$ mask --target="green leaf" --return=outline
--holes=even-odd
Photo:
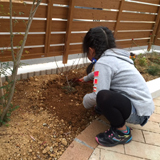
[[[30,52],[26,50],[25,49],[25,53],[29,54],[28,53]]]

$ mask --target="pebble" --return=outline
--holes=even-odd
[[[32,151],[32,149],[29,149],[29,153],[33,152]]]
[[[43,123],[43,126],[47,126],[47,124],[45,123]]]
[[[67,140],[64,138],[62,138],[61,143],[65,146],[67,146]]]
[[[50,152],[53,152],[53,147],[50,147]]]
[[[36,83],[38,80],[36,77],[35,79]]]
[[[46,154],[50,149],[50,147],[46,147],[42,152],[44,154]]]

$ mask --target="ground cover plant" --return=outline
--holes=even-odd
[[[93,109],[87,110],[83,107],[82,102],[83,96],[87,93],[92,92],[92,83],[86,83],[78,82],[74,81],[74,78],[80,78],[86,75],[86,67],[80,68],[79,69],[77,65],[70,70],[66,67],[67,72],[61,73],[61,70],[59,69],[60,74],[50,75],[37,76],[31,77],[29,79],[17,81],[16,85],[16,89],[13,98],[12,102],[15,106],[19,105],[20,107],[12,113],[10,117],[11,121],[7,123],[9,126],[3,125],[0,129],[0,160],[13,159],[24,159],[58,160],[68,146],[80,132],[84,130],[91,122],[99,116]],[[135,65],[138,69],[145,79],[147,81],[160,77],[159,65],[160,67],[160,56],[157,52],[152,54],[141,54],[137,56],[134,55],[131,57],[134,61]],[[9,82],[6,82],[2,85],[7,86]]]

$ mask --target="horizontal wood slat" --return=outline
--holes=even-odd
[[[99,8],[114,9],[119,9],[120,1],[122,0],[100,0],[102,1],[98,0],[75,0],[75,6],[83,6],[88,7]]]
[[[53,0],[53,3],[56,4],[68,5],[69,4],[69,0]]]
[[[45,32],[46,25],[46,21],[40,20],[33,20],[29,32]],[[14,20],[12,21],[13,25],[13,32],[25,32],[26,28],[27,20],[18,20],[18,22],[17,22]],[[0,32],[9,32],[10,28],[9,25],[10,27],[10,20],[8,19],[0,19]]]
[[[32,59],[33,57],[37,58],[41,58],[44,53],[43,53],[44,51],[44,47],[39,47],[41,48],[24,48],[22,56],[22,59]],[[0,56],[0,61],[7,61],[12,60],[11,51],[9,50],[4,50],[3,54],[1,51]],[[18,50],[16,49],[14,51],[16,54]]]
[[[57,47],[53,46],[55,47],[50,47],[50,50],[49,55],[52,55],[57,54],[62,55],[64,51],[64,46],[55,46]],[[72,54],[82,53],[82,45],[70,45],[69,48],[69,53]]]
[[[148,30],[153,29],[153,24],[151,23],[119,23],[119,25],[118,29],[121,30]]]
[[[34,53],[43,53],[44,51],[44,47],[39,47],[37,48],[24,48],[23,53],[23,55],[30,55]],[[4,52],[2,53],[1,51],[0,56],[11,56],[11,50],[10,49],[6,49],[2,51]],[[16,49],[14,49],[14,52],[16,53],[19,51]]]
[[[49,1],[47,0],[42,0],[41,3],[47,3]],[[33,2],[33,0],[23,0],[26,2]]]
[[[65,34],[52,34],[50,38],[50,44],[60,44],[65,43]]]
[[[38,34],[36,35],[28,35],[28,36],[25,46],[36,45],[44,45],[45,36],[43,33],[42,35]],[[0,47],[10,47],[10,35],[0,35]],[[14,43],[14,46],[20,46],[20,43],[21,45],[23,39],[23,35],[15,35],[13,39]]]
[[[142,2],[154,4],[159,4],[159,0],[134,0],[132,1]]]
[[[87,19],[102,20],[116,20],[118,13],[118,12],[109,11],[99,10],[83,9],[74,9],[73,18],[78,19]]]
[[[117,48],[124,48],[135,47],[144,46],[148,45],[148,39],[144,39],[146,40],[135,40],[134,43],[131,39],[131,41],[122,41],[116,42]]]
[[[121,20],[126,21],[155,21],[156,15],[143,14],[133,13],[122,12],[121,17],[121,19],[119,20],[123,21]]]
[[[86,22],[74,21],[72,25],[72,31],[87,31],[91,28],[99,26],[105,26],[109,28],[111,30],[113,30],[115,26],[115,22]]]
[[[155,44],[156,45],[160,46],[160,38],[158,39],[157,40]]]
[[[158,6],[147,5],[134,3],[130,2],[125,1],[127,2],[124,3],[123,10],[135,11],[144,12],[157,13],[158,9]]]
[[[27,4],[25,5],[22,3],[13,3],[13,10],[12,8],[13,12],[13,16],[16,17],[28,17],[30,12],[30,10],[32,6],[31,4]],[[34,17],[46,18],[47,8],[47,6],[44,6],[40,5],[37,10],[37,12],[36,12]],[[1,6],[2,5],[4,6],[2,7],[1,8],[0,16],[9,16],[9,3],[7,2],[1,2]],[[23,14],[21,13],[18,12],[23,12]]]
[[[150,31],[145,32],[141,31],[143,32],[118,32],[116,38],[117,40],[122,39],[130,39],[139,38],[143,38],[150,37]]]
[[[51,26],[51,32],[56,31],[66,31],[67,21],[52,21]]]
[[[68,15],[68,8],[64,7],[57,7],[53,6],[52,13],[52,18],[56,18],[67,19]]]
[[[52,53],[57,52],[63,52],[64,50],[64,46],[51,46],[49,50],[49,54],[51,51]]]

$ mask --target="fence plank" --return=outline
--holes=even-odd
[[[125,2],[126,1],[122,0],[119,7],[119,11],[116,21],[116,23],[114,31],[114,36],[116,39],[116,36],[118,29],[120,21],[122,14],[123,6]]]
[[[38,47],[34,48],[30,47],[31,48],[24,48],[23,53],[22,55],[25,56],[26,55],[30,55],[36,53],[43,53],[44,56],[43,50],[44,52],[44,47]],[[0,56],[3,57],[7,56],[11,56],[11,51],[9,49],[5,49],[3,53],[0,53]],[[14,51],[16,54],[18,50],[16,49],[14,49]]]
[[[60,44],[65,43],[65,34],[51,34],[50,43],[51,44]]]
[[[74,5],[75,0],[70,0],[69,8],[68,17],[67,27],[65,39],[64,56],[63,54],[63,63],[67,63],[68,56],[69,52],[69,48],[70,38],[72,25],[73,19]]]
[[[33,20],[29,32],[45,32],[46,25],[46,21],[42,20]],[[13,32],[25,32],[26,28],[26,26],[25,21],[27,24],[27,20],[18,20],[18,22],[17,24],[15,20],[11,21],[13,22]],[[9,21],[9,19],[0,19],[0,32],[9,32],[10,19]]]
[[[60,0],[56,1],[58,0],[53,0],[54,5],[55,4],[68,5],[69,5],[69,0]]]
[[[41,3],[47,3],[48,0],[42,0]],[[26,2],[33,2],[33,0],[23,0]]]
[[[23,54],[22,55],[22,59],[32,59],[33,57],[33,56],[37,58],[42,58],[44,55],[43,50],[44,52],[44,47],[39,47],[41,48],[24,48]],[[12,60],[11,51],[9,50],[4,50],[4,52],[0,54],[0,57],[1,61],[7,61]],[[18,50],[17,49],[13,50],[15,51],[16,54]]]
[[[54,21],[56,20],[52,21],[51,26],[51,31],[53,32],[62,31],[66,31],[67,21]]]
[[[32,5],[31,4],[27,4],[25,5],[22,3],[13,3],[13,17],[29,17],[30,10]],[[40,5],[37,10],[37,12],[36,12],[34,17],[42,18],[46,18],[47,14],[46,16],[47,10],[47,6]],[[3,5],[2,10],[1,8],[0,16],[9,16],[9,3],[7,2],[1,2],[1,5]]]
[[[121,17],[121,21],[149,21],[147,22],[151,21],[155,21],[156,15],[145,14],[131,13],[123,12]]]
[[[159,4],[159,0],[133,0],[139,2],[144,2],[154,4]]]
[[[73,24],[72,31],[87,31],[91,28],[99,26],[105,26],[109,28],[111,30],[113,30],[115,26],[115,22],[93,22],[79,21],[74,21]]]
[[[128,39],[143,38],[150,37],[150,31],[145,31],[147,32],[118,32],[117,35],[116,39],[118,40],[123,39]]]
[[[102,1],[96,0],[75,0],[75,6],[82,6],[94,8],[100,8],[113,9],[117,9],[119,8],[119,4],[121,0],[100,0]]]
[[[52,14],[52,18],[56,18],[67,19],[68,13],[68,8],[64,7],[56,7],[54,5],[52,10],[54,11]]]
[[[144,46],[148,45],[148,41],[146,38],[145,40],[141,40],[127,41],[122,41],[116,42],[117,48],[126,48],[139,47],[140,50],[142,48],[139,46]]]
[[[153,28],[153,24],[151,23],[122,23],[122,21],[119,25],[119,30],[149,30]]]
[[[45,47],[44,52],[46,56],[49,50],[50,44],[51,30],[52,16],[52,12],[53,6],[52,8],[53,4],[53,0],[48,0],[48,7],[47,12],[48,10],[47,15],[47,20],[46,27],[45,42]]]
[[[102,20],[116,20],[118,12],[109,11],[99,10],[83,9],[76,8],[75,10],[74,8],[74,13],[73,18],[76,19],[87,19]]]
[[[158,6],[147,5],[134,3],[130,2],[128,2],[126,1],[124,5],[123,11],[124,10],[135,11],[144,12],[157,13]]]
[[[160,46],[160,38],[156,40],[155,45],[156,45]]]
[[[51,53],[60,52],[64,52],[64,46],[51,46],[49,50],[49,53],[53,52]]]
[[[41,34],[33,35],[30,34],[30,36],[29,34],[26,42],[26,46],[35,45],[44,45],[45,35],[42,34],[41,36]],[[0,47],[9,47],[10,45],[10,35],[0,35]],[[20,46],[21,43],[23,39],[23,35],[14,35],[14,39],[13,37],[14,42],[14,46]]]

